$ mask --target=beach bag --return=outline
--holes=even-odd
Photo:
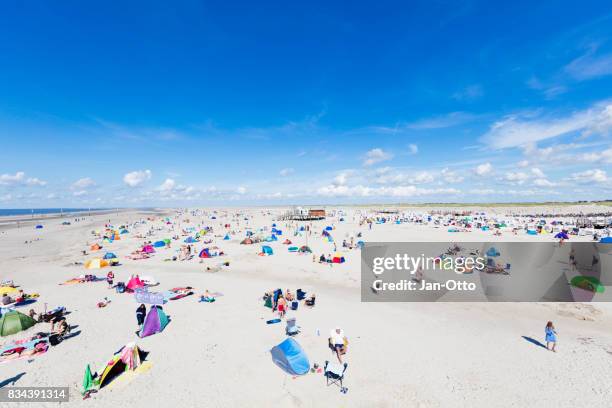
[[[269,308],[273,308],[272,299],[271,297],[267,297],[265,300],[264,306]]]
[[[53,346],[55,346],[61,343],[62,339],[58,334],[54,334],[50,336],[49,337],[49,343]]]
[[[301,290],[302,289],[297,289],[297,300],[299,301],[305,299],[306,294],[307,293]]]

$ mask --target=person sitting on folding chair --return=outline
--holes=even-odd
[[[341,364],[343,363],[342,359],[342,355],[346,354],[347,350],[348,342],[343,330],[339,327],[337,327],[330,332],[329,344],[332,351],[336,356],[338,360]]]

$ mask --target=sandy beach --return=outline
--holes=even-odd
[[[534,400],[561,407],[599,405],[612,397],[608,384],[612,381],[612,309],[608,304],[512,303],[363,303],[360,298],[360,250],[345,250],[346,263],[329,265],[313,262],[312,254],[289,253],[281,241],[289,237],[294,245],[309,245],[315,254],[334,252],[320,236],[279,236],[279,241],[268,243],[274,250],[274,256],[257,256],[261,244],[241,245],[247,227],[255,229],[271,225],[281,209],[218,209],[216,219],[199,219],[169,210],[164,214],[131,212],[97,215],[64,226],[59,219],[46,220],[42,229],[26,228],[4,230],[0,236],[0,280],[12,280],[28,293],[40,293],[38,300],[19,311],[51,309],[62,304],[70,313],[66,316],[74,335],[40,356],[1,363],[3,385],[28,386],[69,386],[71,399],[65,406],[112,406],[125,403],[136,407],[178,405],[188,407],[206,406],[357,407],[504,407],[534,405]],[[302,330],[296,337],[312,365],[336,360],[327,345],[328,332],[339,325],[349,339],[343,394],[334,386],[328,387],[321,372],[291,377],[271,361],[270,349],[285,339],[285,324],[265,324],[275,314],[263,305],[262,294],[276,288],[316,292],[316,307],[288,311]],[[109,289],[104,281],[67,285],[58,284],[88,272],[102,276],[112,269],[116,281],[128,282],[131,275],[152,276],[161,284],[154,291],[193,286],[198,296],[206,290],[218,293],[215,303],[199,303],[196,294],[163,305],[171,323],[159,334],[139,339],[135,315],[137,304],[132,295]],[[223,257],[182,261],[163,261],[176,255],[183,238],[168,249],[160,248],[150,259],[130,260],[125,257],[146,242],[170,236],[169,229],[203,222],[214,228],[213,243],[226,253]],[[375,224],[371,230],[358,224],[350,207],[341,223],[337,217],[309,223],[316,232],[331,224],[336,241],[360,231],[365,241],[450,241],[447,229],[413,225]],[[81,394],[85,366],[99,367],[122,346],[134,341],[148,353],[149,370],[116,381],[83,401]],[[556,240],[551,236],[505,235],[497,237],[487,230],[453,234],[452,241],[531,240]],[[103,230],[105,224],[128,225],[151,218],[109,245],[92,235],[93,230]],[[118,255],[120,266],[87,271],[81,263],[109,250]],[[543,342],[544,324],[553,319],[559,333],[558,353],[553,353],[523,337]],[[49,329],[49,323],[40,323],[26,331],[1,339],[3,343]],[[102,243],[102,251],[82,256],[92,243]],[[229,260],[231,265],[213,273],[204,269]],[[143,239],[134,236],[154,226],[156,233]],[[112,302],[102,309],[95,305],[106,297]],[[286,232],[292,228],[282,220],[275,223]],[[161,216],[168,216],[174,225],[163,225]],[[222,239],[232,229],[231,240]],[[205,245],[196,242],[197,252]]]

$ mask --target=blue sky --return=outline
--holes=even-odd
[[[0,15],[0,207],[163,206],[393,202],[490,202],[612,199],[612,6],[609,1],[577,2],[452,2],[448,1],[347,3],[227,2],[42,2],[8,2]]]

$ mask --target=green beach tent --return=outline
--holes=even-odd
[[[0,317],[0,336],[8,336],[19,332],[27,329],[35,325],[36,321],[30,317],[17,311],[9,311]]]
[[[83,389],[82,393],[83,395],[85,394],[96,387],[96,385],[94,381],[91,371],[89,363],[86,368],[84,377],[83,382]]]

